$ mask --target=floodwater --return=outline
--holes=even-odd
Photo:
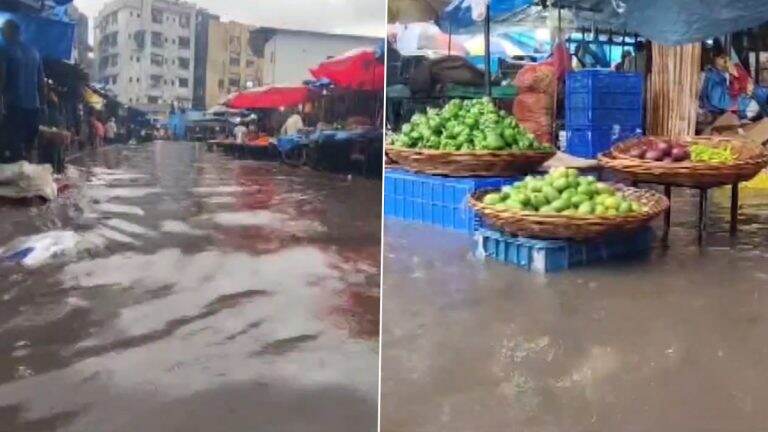
[[[468,236],[401,222],[385,221],[382,356],[382,432],[472,432],[724,431],[741,432],[764,430],[768,422],[768,259],[768,204],[768,191],[743,196],[740,235],[732,241],[728,235],[728,193],[715,192],[711,210],[711,233],[699,249],[695,234],[695,200],[684,191],[675,191],[670,250],[656,249],[650,257],[577,269],[558,274],[536,275],[494,262],[484,262],[472,257],[474,243]]]
[[[375,431],[377,419],[380,229],[381,181],[289,168],[273,162],[236,161],[190,143],[161,142],[145,146],[108,148],[74,161],[82,176],[63,198],[42,207],[1,207],[0,246],[19,237],[51,231],[74,232],[76,247],[59,255],[57,261],[29,269],[18,265],[0,267],[0,431],[292,431]]]

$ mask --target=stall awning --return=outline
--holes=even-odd
[[[762,0],[550,0],[549,7],[561,7],[567,11],[572,11],[578,26],[596,26],[637,33],[660,44],[674,45],[701,41],[720,35],[758,26],[768,21],[768,1]],[[483,16],[483,0],[390,0],[390,22],[436,21],[442,30],[457,33],[478,31],[477,20]],[[495,22],[507,20],[538,3],[533,0],[490,0],[490,19]],[[437,18],[430,8],[438,10]]]
[[[226,107],[234,109],[253,109],[286,108],[298,106],[310,100],[310,91],[307,87],[299,86],[266,86],[235,93],[229,96],[224,104]]]
[[[32,15],[21,13],[12,13],[0,11],[0,26],[8,19],[12,18],[20,24],[21,28],[22,39],[32,46],[36,48],[44,58],[59,60],[70,60],[72,56],[72,51],[75,32],[75,26],[73,23]]]
[[[363,90],[383,90],[385,80],[385,68],[378,58],[376,50],[372,49],[357,49],[340,56],[333,58],[321,63],[315,68],[310,70],[311,74],[318,80],[324,78],[330,80],[335,86],[348,89]]]

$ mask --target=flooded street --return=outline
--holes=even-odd
[[[55,230],[74,233],[75,250],[55,262],[31,269],[15,265],[0,266],[0,431],[354,431],[375,431],[377,418],[381,181],[294,169],[272,162],[238,161],[206,151],[204,145],[163,142],[139,147],[114,147],[74,160],[82,175],[77,185],[55,203],[37,208],[1,206],[0,246],[18,238]]]
[[[558,274],[536,275],[494,262],[482,262],[471,256],[474,244],[469,236],[395,221],[385,222],[382,382],[382,432],[491,432],[509,430],[534,432],[615,431],[756,431],[768,424],[768,375],[768,314],[768,206],[751,203],[768,202],[768,191],[743,195],[740,234],[733,242],[727,235],[728,193],[714,192],[710,227],[714,232],[701,249],[695,244],[695,199],[676,189],[670,250],[657,249],[647,258],[576,269]]]

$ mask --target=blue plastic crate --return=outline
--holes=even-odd
[[[398,169],[386,169],[384,181],[384,216],[428,224],[473,234],[481,223],[468,203],[470,195],[479,189],[496,188],[516,182],[520,178],[458,178],[418,174]]]
[[[566,111],[566,117],[565,122],[567,127],[589,127],[593,126],[634,125],[642,124],[644,118],[642,108],[636,109],[592,109],[568,108]]]
[[[619,93],[597,92],[595,93],[574,93],[568,94],[566,101],[568,109],[592,111],[598,109],[643,110],[643,93]]]
[[[486,257],[533,272],[546,273],[561,271],[580,266],[622,258],[641,255],[651,250],[654,239],[654,232],[649,226],[641,230],[630,233],[613,234],[600,239],[587,241],[541,240],[510,236],[492,230],[480,229],[476,234],[478,256]]]
[[[643,94],[644,86],[644,81],[642,75],[638,73],[624,73],[601,69],[587,69],[568,73],[566,79],[566,95],[574,93],[588,93],[592,94],[609,93],[620,93]]]
[[[635,136],[639,136],[643,134],[642,126],[626,127],[617,126],[610,126],[579,128],[575,127],[566,129],[566,153],[583,158],[594,159],[601,153],[610,149],[615,143]]]

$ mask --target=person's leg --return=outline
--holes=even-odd
[[[23,124],[24,122],[24,116],[20,109],[15,107],[8,107],[6,118],[8,155],[7,159],[9,163],[13,163],[21,161],[25,159],[24,135],[25,135]]]

